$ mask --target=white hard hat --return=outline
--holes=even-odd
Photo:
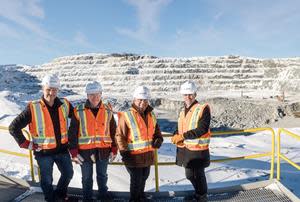
[[[101,84],[96,81],[91,82],[87,83],[85,90],[86,94],[95,94],[100,93],[102,92],[102,88]]]
[[[187,81],[181,85],[180,89],[180,93],[184,95],[185,94],[193,94],[197,92],[197,88],[194,82],[190,81]]]
[[[55,88],[59,89],[60,87],[60,82],[58,76],[54,74],[50,75],[48,75],[44,76],[43,80],[42,81],[42,86],[47,86],[51,88]]]
[[[133,94],[133,97],[137,99],[150,99],[150,91],[147,87],[143,86],[140,86],[136,88]]]

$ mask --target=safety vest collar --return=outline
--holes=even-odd
[[[54,103],[52,107],[59,107],[63,104],[66,102],[63,102],[67,99],[63,98],[56,97],[54,100]],[[47,107],[47,104],[49,106],[46,102],[45,98],[43,96],[38,100],[32,102],[40,102],[40,103],[44,108],[44,106]]]

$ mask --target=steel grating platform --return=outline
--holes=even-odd
[[[240,185],[228,187],[212,189],[209,188],[208,201],[217,202],[289,202],[300,202],[300,199],[298,198],[278,181],[274,179],[275,180],[269,180]],[[35,186],[38,184],[27,183],[29,182],[0,175],[0,201],[3,202],[15,201],[30,202],[40,202],[44,201],[44,198],[40,188]],[[176,202],[187,201],[184,198],[193,194],[192,191],[171,191],[167,192],[147,192],[149,202]],[[129,198],[129,192],[109,192],[113,195],[113,200],[107,200],[105,201],[120,202],[127,202]],[[69,190],[70,202],[82,202],[81,189],[77,188],[70,188]],[[105,200],[94,200],[100,202]],[[196,200],[188,200],[192,202]]]
[[[270,190],[262,188],[258,189],[256,189],[243,191],[235,192],[230,192],[221,194],[217,194],[209,196],[209,201],[217,202],[220,201],[225,202],[223,201],[238,202],[252,202],[256,201],[265,202],[291,202],[292,200],[288,198],[288,197],[284,195],[280,195],[276,194]]]
[[[262,188],[258,189],[242,191],[214,194],[208,194],[208,201],[217,202],[294,202],[290,198],[284,195],[280,195],[276,194],[270,190]],[[197,200],[185,200],[183,196],[179,197],[180,196],[154,196],[149,198],[147,201],[152,202],[152,201],[163,202],[186,202],[188,201],[193,202]],[[35,202],[43,200],[43,195],[40,193],[36,193],[24,199],[22,202]],[[128,196],[124,196],[123,198],[119,197],[116,197],[112,200],[107,200],[105,201],[122,202],[128,202]],[[81,195],[70,195],[70,201],[82,201]],[[94,200],[100,202],[104,200],[102,200]]]

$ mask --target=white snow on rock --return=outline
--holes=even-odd
[[[263,59],[234,56],[210,57],[174,58],[159,58],[151,56],[128,54],[84,54],[57,58],[50,62],[39,66],[23,66],[22,71],[41,79],[44,74],[49,72],[58,73],[62,81],[63,88],[70,89],[75,92],[82,93],[85,85],[88,81],[95,80],[100,81],[104,89],[104,95],[111,97],[125,96],[123,95],[131,96],[133,90],[136,86],[143,85],[149,86],[153,95],[161,98],[165,96],[176,98],[177,96],[180,84],[187,80],[195,80],[199,85],[201,91],[229,90],[232,91],[249,91],[260,90],[277,92],[279,91],[294,92],[300,90],[300,58],[267,59]]]

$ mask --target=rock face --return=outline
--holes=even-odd
[[[57,73],[61,80],[63,95],[83,94],[81,99],[85,99],[84,88],[87,82],[95,80],[100,81],[104,90],[103,95],[110,100],[116,110],[123,110],[130,107],[132,92],[136,86],[145,85],[151,89],[152,98],[151,102],[158,110],[164,110],[170,113],[166,120],[173,120],[167,128],[173,127],[176,121],[177,112],[182,104],[178,86],[187,80],[196,81],[202,94],[206,94],[213,91],[218,92],[216,96],[204,98],[203,102],[207,101],[211,105],[213,118],[212,126],[218,128],[247,128],[263,126],[273,123],[285,116],[300,111],[299,102],[287,103],[280,102],[273,97],[273,101],[267,100],[257,101],[245,96],[243,92],[255,92],[260,91],[265,92],[282,92],[295,93],[300,92],[300,58],[272,59],[260,59],[235,56],[213,57],[175,58],[159,58],[151,56],[143,56],[132,54],[86,54],[62,57],[40,66],[33,66],[11,65],[1,66],[0,79],[5,82],[0,88],[4,90],[10,90],[19,94],[10,96],[10,100],[29,100],[33,97],[38,98],[40,94],[38,85],[43,76],[47,73]],[[230,92],[235,91],[241,94],[239,99],[226,96]],[[263,94],[261,98],[270,98],[270,96]],[[75,99],[75,103],[80,101]]]
[[[244,98],[225,98],[218,97],[202,100],[197,100],[201,103],[208,103],[211,109],[212,115],[211,127],[217,129],[221,129],[252,128],[260,127],[264,126],[268,126],[273,123],[278,121],[287,116],[293,116],[293,112],[296,105],[295,103],[291,104],[281,103],[276,100],[256,100]],[[171,115],[173,123],[171,123],[167,126],[170,128],[176,127],[176,123],[178,115],[183,103],[179,101],[173,101],[162,99],[160,101],[155,103],[160,103],[155,107],[162,110],[168,111]]]
[[[264,90],[294,92],[300,90],[300,58],[278,59],[260,59],[235,56],[213,57],[177,58],[158,58],[151,56],[142,56],[131,54],[113,54],[109,55],[101,54],[86,54],[82,55],[67,56],[55,59],[51,62],[37,67],[24,67],[23,71],[35,76],[40,79],[47,72],[58,73],[62,81],[63,88],[70,89],[78,93],[83,93],[84,86],[88,81],[95,80],[100,81],[104,89],[104,95],[111,97],[117,97],[126,95],[130,96],[133,90],[136,86],[143,85],[149,86],[154,97],[161,97],[170,96],[174,98],[178,97],[178,92],[180,84],[187,80],[194,80],[201,86],[199,90],[211,91],[212,90],[234,90],[243,91]]]

